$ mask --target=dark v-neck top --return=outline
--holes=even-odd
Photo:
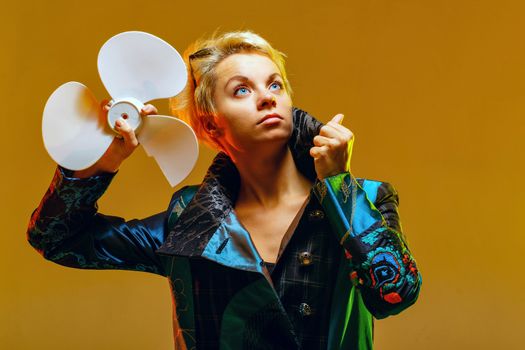
[[[292,223],[289,229],[283,238],[277,261],[271,273],[271,277],[276,291],[292,323],[299,342],[303,349],[327,349],[327,343],[331,301],[342,251],[331,229],[330,225],[320,204],[316,197],[312,192]]]

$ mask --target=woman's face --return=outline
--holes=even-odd
[[[291,99],[284,87],[284,83],[278,68],[273,61],[266,56],[254,53],[240,53],[231,55],[226,58],[217,65],[216,70],[217,79],[214,94],[214,99],[217,112],[215,123],[219,132],[217,137],[226,152],[236,151],[241,152],[249,151],[265,143],[287,142],[290,136],[292,128],[292,105]]]

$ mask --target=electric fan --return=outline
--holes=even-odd
[[[62,85],[53,92],[46,103],[43,114],[42,129],[45,148],[56,163],[70,170],[80,170],[88,168],[100,159],[118,133],[114,130],[115,122],[119,117],[125,119],[134,130],[147,155],[154,158],[171,186],[176,186],[192,171],[198,156],[198,141],[191,127],[184,122],[174,117],[158,115],[142,116],[140,111],[148,101],[175,96],[183,90],[187,80],[186,66],[178,52],[166,42],[155,36],[144,32],[132,31],[118,34],[108,40],[101,48],[98,55],[98,69],[101,80],[113,101],[106,117],[102,117],[100,104],[90,90],[79,82],[69,82]]]

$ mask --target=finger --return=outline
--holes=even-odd
[[[310,154],[314,159],[318,159],[326,155],[328,151],[328,147],[326,146],[323,146],[319,147],[312,147],[310,150]]]
[[[337,123],[333,120],[329,122],[326,124],[332,127],[337,130],[338,130],[344,134],[352,134],[351,130],[344,126],[344,125]]]
[[[347,128],[342,125],[336,123],[331,121],[320,129],[320,135],[329,137],[336,138],[342,141],[346,141],[350,140],[353,136],[353,133]]]
[[[329,122],[325,125],[328,125],[338,130],[343,132],[350,131],[348,128],[341,124],[337,123],[333,120]]]
[[[320,131],[319,135],[330,138],[335,138],[339,139],[344,137],[345,133],[340,129],[335,126],[339,124],[330,123],[325,125],[320,129]]]
[[[141,113],[146,115],[157,114],[158,114],[158,111],[156,107],[151,104],[147,104],[142,108]]]
[[[334,144],[334,139],[332,138],[325,137],[320,135],[316,135],[313,140],[313,144],[318,147],[327,146],[333,146]]]
[[[342,124],[343,118],[344,120],[344,115],[342,114],[338,114],[336,115],[330,120],[338,124]]]
[[[133,129],[131,127],[123,118],[120,118],[116,120],[115,125],[115,130],[120,133],[120,134],[124,140],[126,146],[130,146],[135,147],[138,145],[138,141],[135,134]]]
[[[102,108],[107,111],[109,110],[112,104],[111,100],[107,99],[103,99],[100,104],[101,108]]]

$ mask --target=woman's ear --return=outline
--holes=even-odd
[[[219,151],[225,152],[224,147],[223,149],[220,139],[221,134],[222,136],[222,130],[215,124],[214,119],[213,117],[209,117],[204,119],[203,124],[204,129],[208,136],[210,140],[214,144],[216,149]]]
[[[214,121],[214,117],[210,117],[205,119],[203,125],[206,132],[213,138],[216,138],[221,135],[220,130]]]

